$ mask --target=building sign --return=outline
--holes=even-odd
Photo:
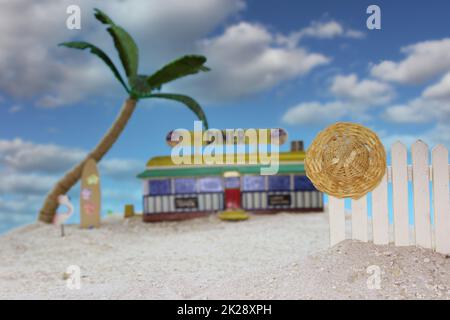
[[[198,198],[196,197],[187,197],[185,198],[175,198],[175,208],[178,209],[198,209]]]
[[[268,195],[268,205],[271,206],[290,206],[291,204],[291,195],[289,194],[271,194],[273,195]]]

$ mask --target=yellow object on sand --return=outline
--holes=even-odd
[[[237,209],[235,210],[230,210],[222,211],[218,216],[221,220],[228,221],[239,221],[246,220],[250,217],[249,216],[244,210]]]
[[[134,206],[129,204],[127,205],[125,205],[124,212],[124,218],[129,218],[134,216],[135,214],[134,210]]]
[[[386,172],[386,155],[384,147],[376,134],[372,131],[359,124],[341,122],[330,126],[318,134],[307,151],[305,161],[305,166],[306,174],[317,189],[328,194],[338,198],[344,198],[349,197],[354,199],[358,199],[374,189],[379,184]]]

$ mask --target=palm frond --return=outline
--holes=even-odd
[[[202,121],[205,129],[208,129],[208,122],[205,114],[202,108],[201,107],[195,100],[188,96],[179,94],[163,93],[153,93],[155,94],[150,94],[140,97],[143,98],[159,98],[171,100],[183,103],[185,105],[192,111],[193,111],[198,118],[198,119]]]
[[[201,71],[205,72],[211,70],[203,65],[207,60],[204,56],[194,55],[188,55],[180,58],[168,64],[156,72],[152,75],[148,77],[147,81],[149,85],[153,88],[157,88],[164,84],[185,76],[195,74]]]
[[[109,25],[107,29],[108,33],[112,36],[115,46],[119,54],[120,59],[125,70],[127,77],[129,78],[137,75],[138,69],[139,55],[139,51],[137,46],[134,40],[129,33],[119,26],[114,23],[111,18],[99,9],[95,9],[95,16],[101,23]]]
[[[82,50],[86,49],[90,49],[90,52],[100,58],[111,70],[117,79],[123,86],[126,90],[128,92],[130,91],[129,90],[126,84],[120,74],[118,70],[112,61],[105,52],[100,49],[94,45],[87,42],[83,42],[82,41],[78,42],[68,42],[60,43],[59,46],[64,46],[70,48],[78,49]]]
[[[129,77],[136,76],[138,69],[139,53],[138,48],[132,37],[122,28],[118,26],[110,26],[107,30],[113,38],[115,46],[119,54],[122,63],[128,78]]]
[[[113,25],[115,25],[115,23],[103,12],[99,9],[98,8],[94,8],[95,15],[94,13],[95,18],[104,24]]]

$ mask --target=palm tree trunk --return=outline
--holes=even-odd
[[[39,213],[39,220],[51,224],[58,208],[58,196],[66,194],[78,181],[80,179],[84,165],[89,158],[91,158],[98,162],[100,161],[113,145],[116,141],[126,126],[135,109],[137,101],[133,99],[129,98],[124,103],[118,116],[113,124],[96,147],[79,163],[66,173],[64,177],[57,182],[53,188],[48,194]]]

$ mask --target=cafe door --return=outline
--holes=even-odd
[[[224,173],[224,177],[225,189],[224,196],[225,210],[241,209],[241,197],[240,180],[240,176],[239,172],[235,171],[229,171]]]

